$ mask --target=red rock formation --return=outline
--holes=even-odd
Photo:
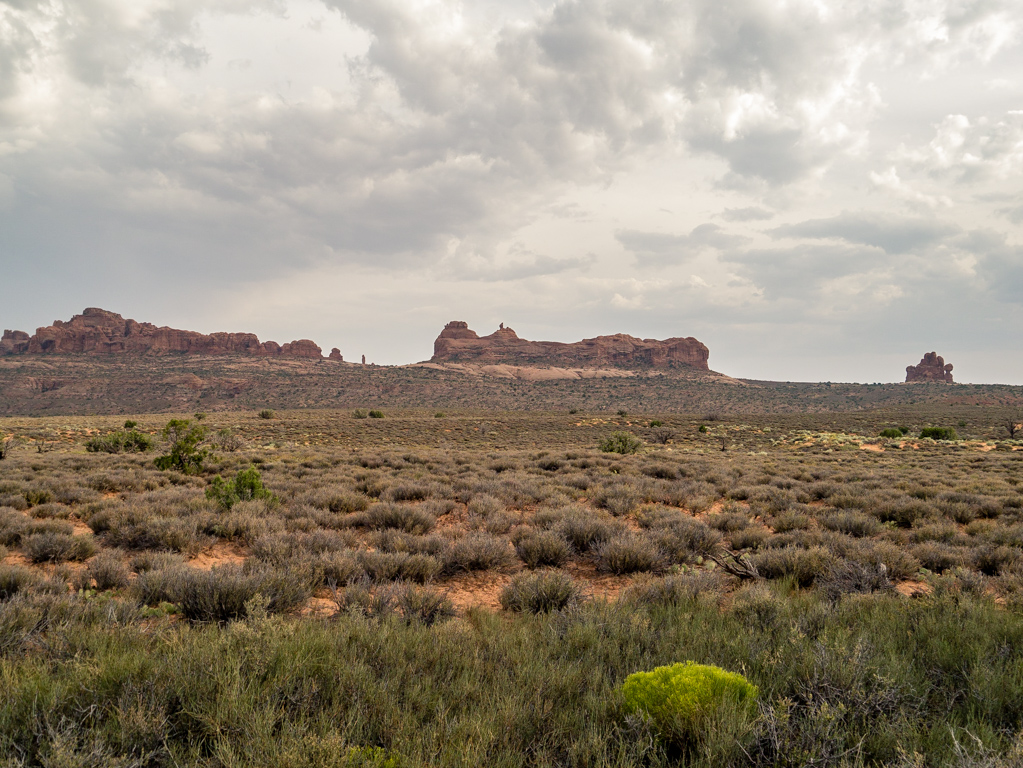
[[[929,352],[924,355],[920,363],[915,366],[907,366],[906,383],[918,382],[935,382],[954,383],[952,374],[953,364],[945,364],[942,357],[933,352]]]
[[[331,351],[328,357],[329,359],[343,362],[343,358],[339,349],[340,348],[334,347]]]
[[[87,308],[82,315],[76,315],[69,322],[57,321],[51,326],[39,328],[33,336],[21,331],[5,330],[0,342],[0,355],[53,353],[58,354],[164,354],[173,353],[196,354],[235,354],[264,357],[321,358],[321,349],[310,340],[298,340],[282,346],[272,341],[262,342],[252,333],[214,333],[209,335],[140,323],[101,309]]]
[[[682,365],[708,371],[709,349],[695,338],[672,338],[664,340],[641,339],[624,334],[602,336],[573,343],[539,342],[520,339],[512,329],[503,326],[489,336],[480,337],[461,321],[453,321],[447,324],[435,342],[433,362],[467,362],[520,365],[537,364],[564,367],[594,367],[603,366],[664,368]]]

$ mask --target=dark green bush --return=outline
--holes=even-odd
[[[205,491],[206,498],[215,502],[223,509],[229,510],[237,503],[241,501],[264,500],[270,503],[276,502],[276,496],[263,486],[261,474],[254,466],[238,471],[233,479],[227,481],[218,474],[213,478]]]
[[[384,413],[380,410],[369,410],[369,418],[380,419],[384,418]]]
[[[206,436],[206,428],[200,425],[191,425],[190,420],[171,419],[163,429],[162,437],[170,442],[170,452],[153,460],[159,470],[176,470],[186,475],[201,471],[205,460],[210,456],[210,450],[199,447]]]
[[[515,612],[526,612],[536,614],[563,610],[577,603],[580,598],[580,590],[571,577],[561,571],[539,571],[534,573],[522,574],[513,578],[500,594],[500,601],[503,609]]]
[[[272,409],[262,409],[258,414],[259,418],[266,420],[269,420],[274,418],[276,414]]]
[[[926,427],[921,429],[920,436],[921,439],[927,439],[951,441],[959,440],[955,429],[951,427]]]
[[[625,455],[637,453],[642,445],[642,441],[633,434],[623,431],[615,431],[601,441],[599,445],[600,450],[606,453],[616,453]]]
[[[90,438],[85,445],[87,452],[101,452],[114,454],[125,453],[140,453],[147,452],[153,448],[153,440],[150,436],[134,430],[119,432],[114,432],[107,435]]]

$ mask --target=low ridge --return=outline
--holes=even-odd
[[[641,339],[625,334],[602,336],[571,343],[532,341],[519,338],[514,330],[503,325],[491,335],[480,337],[463,321],[453,321],[448,323],[435,341],[432,362],[466,362],[520,365],[532,364],[587,367],[606,366],[637,368],[669,368],[680,366],[708,371],[709,349],[695,338]]]
[[[280,345],[273,341],[260,342],[256,335],[248,333],[221,333],[205,334],[142,323],[99,308],[88,308],[67,322],[57,320],[50,326],[39,328],[33,336],[23,331],[5,330],[0,340],[0,355],[39,354],[146,354],[157,355],[174,353],[214,355],[219,354],[236,354],[263,357],[318,359],[322,358],[322,349],[311,340],[303,339]]]

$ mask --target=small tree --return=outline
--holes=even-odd
[[[163,428],[162,437],[170,442],[170,450],[167,454],[157,457],[154,462],[158,469],[165,470],[176,469],[186,474],[201,471],[204,461],[210,456],[210,450],[199,446],[206,437],[206,428],[200,425],[192,425],[190,420],[173,419]]]
[[[606,452],[613,452],[621,454],[633,454],[637,452],[642,445],[642,441],[631,433],[623,431],[615,431],[601,441],[599,446],[601,451]]]
[[[0,440],[0,460],[6,459],[16,444],[16,441],[14,437],[7,437]]]
[[[1006,416],[1002,422],[1002,425],[1005,429],[1010,439],[1015,439],[1016,435],[1023,430],[1023,413],[1014,413]]]

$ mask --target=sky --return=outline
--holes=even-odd
[[[402,0],[0,0],[0,326],[31,331],[96,305],[148,323],[202,331],[244,331],[281,342],[307,337],[349,359],[396,365],[427,359],[444,322],[463,319],[482,336],[505,323],[526,339],[567,341],[619,332],[646,338],[695,337],[709,346],[711,368],[734,376],[785,381],[899,382],[926,351],[938,351],[963,382],[1023,384],[1023,5],[1017,0],[594,0],[586,2]]]

